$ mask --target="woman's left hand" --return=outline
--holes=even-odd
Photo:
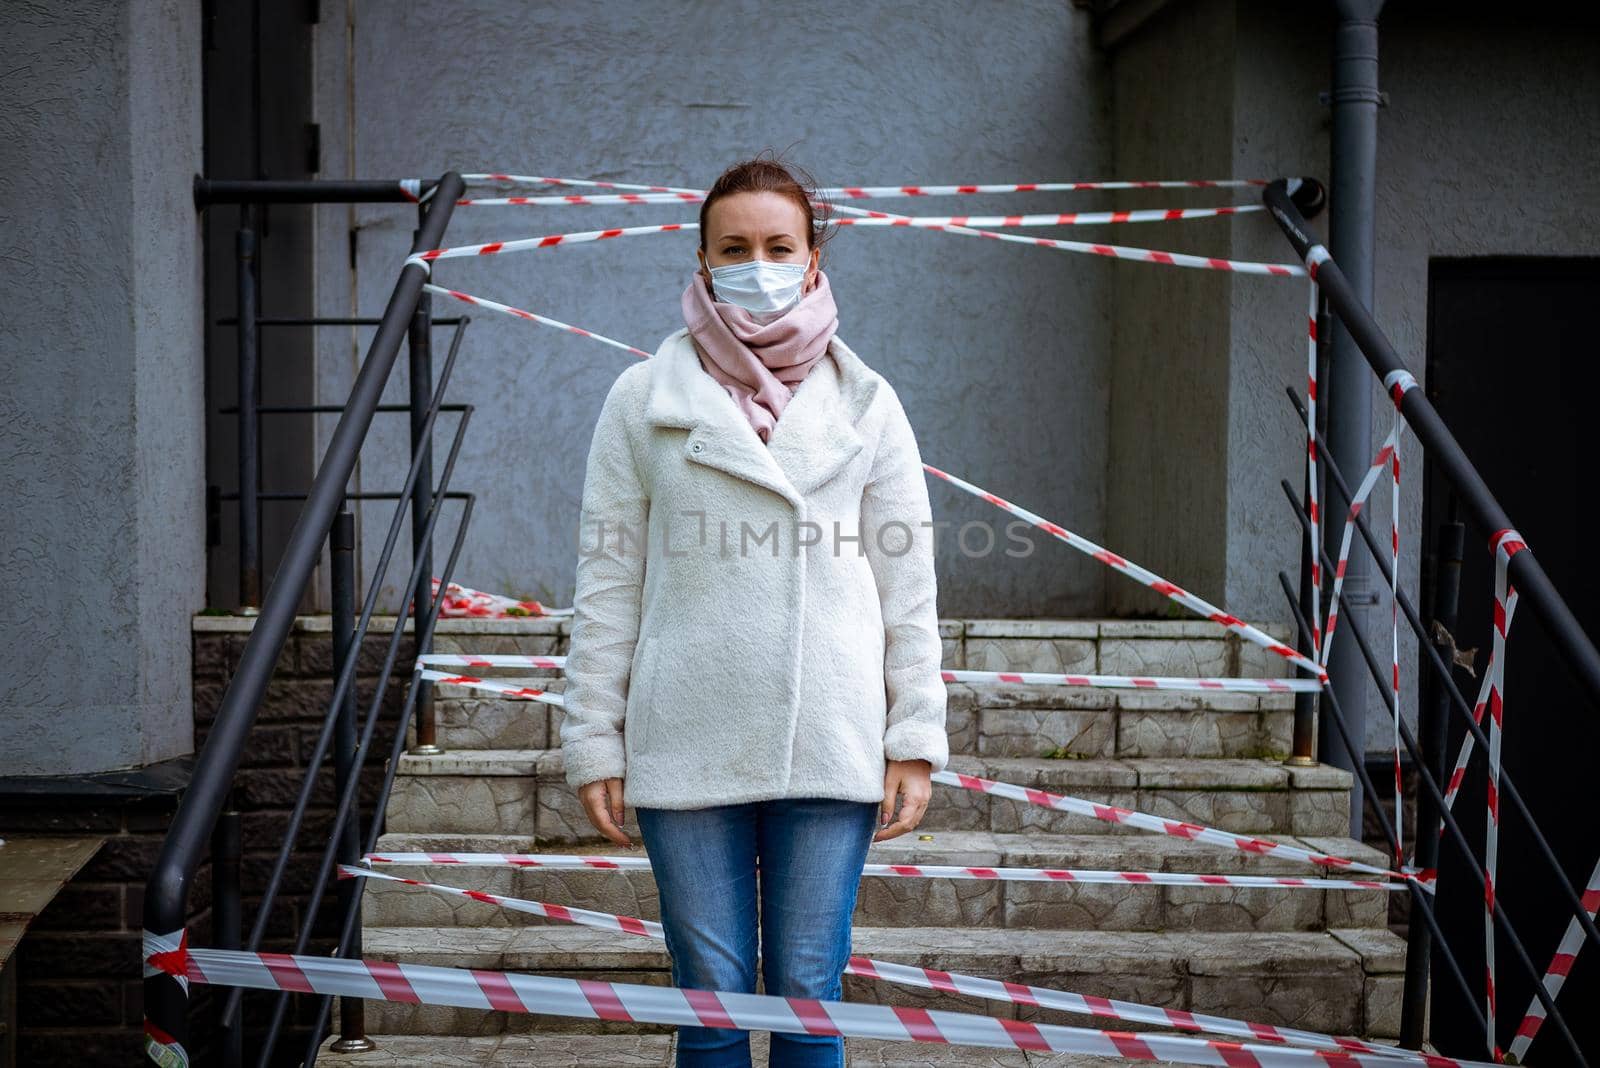
[[[921,759],[888,761],[884,789],[885,796],[880,811],[880,828],[871,840],[877,842],[898,836],[915,828],[922,819],[931,798],[931,762]],[[898,818],[891,824],[887,823],[894,815],[897,794],[903,795]]]

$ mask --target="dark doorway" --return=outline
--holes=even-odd
[[[1600,634],[1600,574],[1583,552],[1590,530],[1579,526],[1595,482],[1590,443],[1600,366],[1592,319],[1600,302],[1600,258],[1490,257],[1434,260],[1430,263],[1427,394],[1593,640]],[[1600,745],[1600,709],[1584,697],[1531,607],[1523,604],[1514,617],[1508,639],[1503,764],[1581,893],[1600,855],[1589,795]],[[1502,803],[1497,892],[1539,972],[1545,971],[1572,915],[1515,811]],[[1484,973],[1484,904],[1468,865],[1481,863],[1485,817],[1485,756],[1479,751],[1454,809],[1476,853],[1470,862],[1447,837],[1441,851],[1438,905],[1443,928],[1466,976],[1480,984]],[[1493,562],[1487,547],[1491,533],[1468,526],[1456,639],[1461,649],[1476,648],[1476,678],[1457,677],[1470,701],[1476,692],[1489,651],[1493,603]],[[1581,954],[1557,1002],[1587,1059],[1600,1055],[1600,947],[1588,946]],[[1482,1031],[1436,953],[1431,1035],[1442,1052],[1483,1059]],[[1496,940],[1499,1045],[1508,1049],[1533,994],[1533,981],[1504,936]],[[1455,513],[1450,487],[1430,464],[1425,477],[1425,532]],[[1575,1064],[1569,1047],[1548,1021],[1528,1054],[1539,1066]],[[1454,758],[1466,730],[1452,712],[1446,763]],[[1481,986],[1473,999],[1483,1009]]]
[[[259,0],[208,0],[203,4],[205,176],[214,179],[311,179],[321,170],[318,129],[312,122],[312,39],[316,4],[264,4]],[[217,322],[236,313],[237,232],[243,215],[239,207],[219,204],[202,212],[206,252],[207,482],[223,494],[238,492],[238,416],[221,410],[238,402],[238,327]],[[259,315],[271,318],[313,315],[313,206],[269,205],[255,210]],[[259,403],[270,406],[310,405],[315,399],[313,337],[307,328],[263,328],[259,337]],[[260,488],[266,492],[305,492],[315,473],[315,429],[310,415],[273,413],[260,416]],[[218,502],[207,564],[208,606],[231,610],[239,605],[239,506],[236,498]],[[300,501],[263,501],[260,507],[261,589],[268,587],[300,509]],[[310,609],[318,583],[313,583],[301,608]]]

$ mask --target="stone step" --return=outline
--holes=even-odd
[[[598,1035],[549,1032],[468,1037],[417,1035],[371,1035],[378,1049],[359,1054],[336,1054],[331,1051],[334,1037],[324,1044],[325,1063],[360,1068],[475,1068],[479,1066],[536,1064],[544,1068],[592,1068],[597,1065],[619,1068],[671,1068],[675,1061],[675,1034],[627,1035]],[[1068,1054],[854,1038],[845,1038],[846,1064],[852,1068],[1116,1068],[1127,1063],[1115,1058]],[[770,1032],[751,1031],[752,1063],[759,1065],[768,1063]]]
[[[1235,758],[1192,760],[1152,758],[1114,759],[1054,759],[952,755],[948,770],[1080,797],[1096,802],[1239,832],[1327,836],[1348,832],[1350,774],[1327,766],[1289,767],[1276,760]],[[387,830],[405,833],[494,833],[533,836],[546,843],[602,840],[581,809],[575,792],[565,781],[560,749],[464,750],[429,756],[403,756],[387,810]],[[919,830],[986,830],[999,832],[1140,833],[1097,820],[961,788],[939,784]],[[624,814],[627,825],[637,826],[631,814]]]
[[[953,683],[948,686],[947,728],[951,752],[987,756],[1045,757],[1283,757],[1291,750],[1293,695],[1096,689],[1002,684]],[[559,746],[563,709],[536,701],[497,699],[465,686],[445,684],[436,687],[436,741],[447,750],[555,748]],[[561,692],[565,682],[559,675],[482,669],[484,677]]]
[[[1390,1038],[1397,1032],[1405,944],[1389,931],[1368,929],[1251,934],[1197,932],[1159,933],[1034,931],[958,927],[854,928],[853,953],[877,959],[1191,1011],[1206,1011],[1264,1024]],[[370,959],[521,972],[631,983],[670,985],[670,961],[662,941],[564,924],[507,928],[368,928],[364,933],[364,955]],[[490,1035],[533,1032],[667,1034],[670,1026],[368,1001],[365,1008],[368,1032],[384,1034]],[[985,1014],[1010,1019],[1096,1027],[1089,1018],[1034,1006],[966,997],[846,975],[843,1000]],[[1102,1025],[1124,1030],[1148,1029],[1120,1022]]]
[[[1281,677],[1291,673],[1285,660],[1207,620],[1104,620],[1030,617],[1026,618],[944,619],[939,622],[945,667],[984,670],[1195,676]],[[438,621],[433,646],[436,652],[472,654],[507,653],[563,656],[569,649],[571,618],[530,617],[515,619],[446,618]],[[1260,629],[1279,641],[1293,641],[1293,630],[1290,624],[1256,621]],[[393,617],[376,617],[373,622],[373,633],[384,633],[393,627]]]
[[[552,1032],[468,1037],[419,1035],[369,1035],[379,1048],[359,1054],[334,1054],[331,1049],[333,1038],[323,1045],[324,1063],[361,1068],[473,1068],[496,1065],[538,1065],[542,1068],[591,1068],[598,1065],[619,1068],[671,1068],[675,1061],[676,1034],[626,1035],[597,1035]],[[848,1068],[1125,1068],[1126,1060],[1100,1056],[945,1045],[936,1043],[845,1038],[845,1060]],[[752,1063],[767,1065],[771,1032],[751,1031]]]
[[[1385,926],[1388,895],[1385,891],[1180,887],[864,876],[853,921],[859,927],[929,926],[1118,931],[1298,931]],[[938,831],[919,831],[872,845],[868,858],[871,863],[922,864],[1307,876],[1309,865],[1276,858],[1258,857],[1168,837]],[[444,885],[652,920],[661,919],[655,883],[649,871],[478,868],[447,865],[384,865],[380,871]],[[542,917],[380,880],[368,880],[363,901],[363,924],[375,927],[501,927],[545,924]],[[541,847],[529,836],[387,834],[377,852],[577,853],[606,856],[636,856],[611,844]],[[1386,860],[1381,853],[1348,839],[1282,837],[1283,841],[1380,865]]]

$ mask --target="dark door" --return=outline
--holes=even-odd
[[[1431,400],[1594,641],[1600,632],[1600,571],[1584,551],[1596,528],[1584,519],[1597,482],[1593,438],[1600,358],[1594,323],[1600,307],[1600,258],[1489,257],[1433,260],[1430,266],[1427,387]],[[1526,603],[1515,614],[1508,639],[1503,765],[1581,893],[1600,857],[1600,838],[1593,800],[1600,743],[1600,709],[1586,698],[1552,647],[1542,621]],[[1571,915],[1514,807],[1502,800],[1497,893],[1541,975],[1549,963]],[[1442,926],[1482,1009],[1485,906],[1466,859],[1448,837],[1442,847],[1438,902]],[[1470,704],[1490,648],[1494,564],[1487,548],[1490,534],[1468,524],[1456,638],[1460,648],[1477,648],[1476,679],[1458,676]],[[1557,1002],[1589,1061],[1600,1057],[1600,946],[1584,948]],[[1435,954],[1432,1035],[1442,1052],[1483,1058],[1482,1034],[1463,996]],[[1533,994],[1533,982],[1507,937],[1496,939],[1499,1044],[1507,1050]],[[1485,823],[1485,757],[1477,752],[1455,810],[1480,863]],[[1450,487],[1431,465],[1426,472],[1425,531],[1453,513]],[[1528,1054],[1536,1066],[1573,1064],[1570,1049],[1548,1020]],[[1452,712],[1447,755],[1452,761],[1466,730]]]

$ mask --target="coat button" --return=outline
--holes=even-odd
[[[698,441],[691,444],[691,450],[697,453],[701,452],[703,448],[703,443]]]

